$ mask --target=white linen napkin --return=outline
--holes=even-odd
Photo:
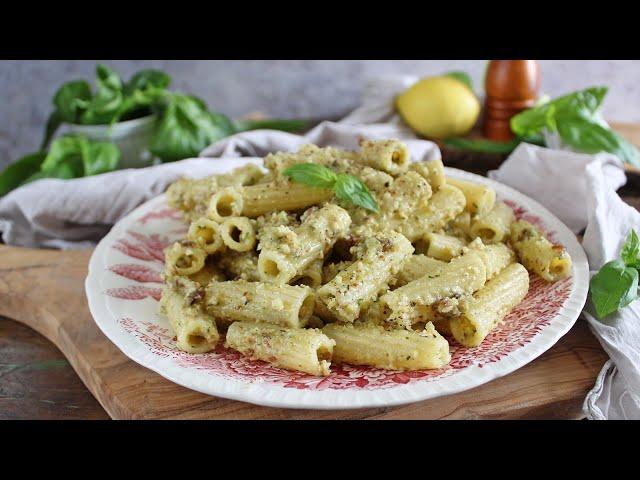
[[[591,277],[607,262],[618,257],[628,232],[633,228],[640,232],[640,213],[622,201],[615,192],[626,180],[621,162],[614,156],[607,154],[588,155],[521,144],[497,170],[489,173],[489,177],[511,186],[539,201],[577,233],[586,227],[582,244],[588,257]],[[581,316],[587,320],[592,331],[610,357],[598,377],[595,386],[586,397],[583,408],[585,415],[591,419],[640,419],[640,303],[636,302],[601,321],[596,318],[593,306],[589,299]]]

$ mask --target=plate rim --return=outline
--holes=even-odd
[[[497,193],[525,207],[532,213],[541,217],[548,227],[554,229],[571,255],[573,262],[573,281],[570,294],[561,309],[540,334],[544,334],[544,341],[535,338],[524,346],[508,354],[498,361],[481,367],[474,365],[441,380],[417,382],[384,389],[362,390],[302,390],[258,382],[247,382],[199,372],[190,368],[173,364],[171,359],[157,357],[133,335],[123,330],[118,321],[118,316],[111,311],[100,284],[100,272],[105,272],[104,255],[108,247],[139,213],[163,201],[166,195],[162,194],[140,205],[116,223],[105,237],[99,242],[91,256],[85,281],[85,290],[90,311],[95,323],[105,336],[126,356],[138,364],[183,387],[209,395],[270,407],[326,410],[367,408],[402,405],[458,393],[472,389],[509,374],[534,360],[557,343],[575,324],[586,302],[588,289],[588,264],[585,252],[575,236],[568,227],[540,203],[515,189],[492,179],[451,167],[445,167],[445,173],[451,177],[474,181],[493,187]],[[256,159],[250,158],[239,159],[238,165],[231,165],[229,169]]]

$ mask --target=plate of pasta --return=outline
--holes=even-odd
[[[588,288],[587,258],[573,233],[539,203],[508,187],[481,176],[443,166],[439,158],[412,161],[406,145],[397,140],[362,140],[358,152],[306,145],[295,152],[278,152],[259,158],[216,159],[216,174],[200,179],[182,178],[171,185],[166,193],[142,205],[116,224],[93,252],[85,285],[90,309],[99,328],[129,358],[180,385],[207,394],[269,406],[296,408],[340,409],[398,405],[468,390],[518,369],[554,345],[574,324],[585,302]]]

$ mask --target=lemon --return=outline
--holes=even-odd
[[[425,78],[419,81],[405,91],[396,98],[396,107],[402,118],[414,131],[423,136],[441,139],[464,135],[474,126],[480,111],[480,103],[469,87],[455,78],[442,76]]]

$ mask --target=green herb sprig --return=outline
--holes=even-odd
[[[606,263],[591,279],[590,286],[591,299],[597,315],[600,319],[625,307],[638,298],[638,285],[640,265],[640,241],[635,230],[631,230],[626,239],[619,258]]]
[[[7,167],[0,175],[0,197],[18,187],[39,179],[47,178],[70,179],[110,172],[117,168],[120,158],[120,151],[115,144],[108,142],[93,141],[81,136],[68,135],[60,137],[53,141],[48,152],[39,152],[28,154]]]
[[[539,106],[524,111],[512,117],[510,123],[512,131],[518,136],[522,137],[542,134],[545,129],[558,134],[565,143],[580,152],[588,153],[609,152],[619,157],[622,161],[640,167],[640,156],[636,148],[607,126],[598,116],[598,111],[608,90],[607,87],[592,87],[563,96]]]
[[[284,170],[283,175],[290,178],[295,182],[318,188],[332,189],[338,199],[355,205],[376,213],[379,213],[379,208],[375,200],[366,186],[355,176],[343,173],[337,174],[330,169],[322,165],[311,163],[304,163],[291,166]]]

